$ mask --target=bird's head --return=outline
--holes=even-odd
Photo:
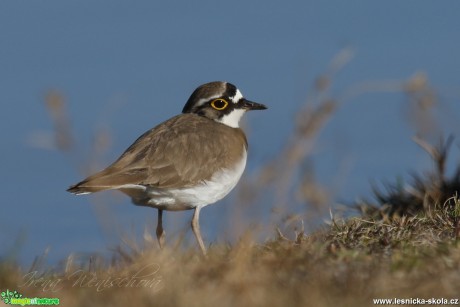
[[[185,105],[182,112],[185,113],[193,113],[216,121],[236,129],[239,127],[239,122],[244,113],[249,110],[259,110],[268,109],[265,105],[247,100],[243,96],[241,92],[232,84],[227,82],[217,81],[204,84],[198,87],[192,94]]]

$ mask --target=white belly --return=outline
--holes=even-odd
[[[192,209],[198,207],[203,207],[214,203],[223,198],[235,187],[241,176],[245,168],[247,157],[246,150],[241,159],[235,166],[233,169],[224,169],[214,174],[210,180],[206,181],[199,185],[194,187],[173,189],[162,189],[150,187],[145,191],[150,199],[148,205],[166,210],[183,210]]]

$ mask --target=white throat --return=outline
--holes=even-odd
[[[246,110],[244,109],[234,109],[233,111],[228,114],[224,115],[222,118],[215,120],[217,121],[233,128],[239,128],[239,122]]]

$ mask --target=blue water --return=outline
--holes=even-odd
[[[0,136],[2,141],[0,179],[1,192],[0,255],[16,258],[20,263],[27,264],[49,248],[48,259],[54,263],[72,252],[100,252],[119,243],[121,234],[132,233],[139,238],[145,224],[153,230],[156,213],[153,209],[133,207],[126,198],[106,195],[100,198],[71,196],[64,190],[87,174],[81,167],[89,155],[94,132],[106,129],[112,135],[108,150],[97,157],[101,168],[112,161],[144,131],[179,112],[194,88],[202,83],[215,80],[227,80],[237,85],[247,98],[269,105],[269,110],[248,115],[245,120],[251,146],[246,176],[253,174],[265,163],[275,157],[293,129],[293,118],[311,93],[315,77],[327,69],[331,59],[343,48],[354,49],[354,57],[334,78],[332,96],[339,96],[354,85],[366,81],[402,81],[423,70],[437,92],[440,104],[437,108],[439,129],[458,136],[460,81],[459,2],[405,1],[370,2],[357,0],[352,5],[343,1],[292,1],[288,3],[235,1],[229,2],[203,1],[177,4],[146,1],[72,2],[38,1],[5,1],[0,4]],[[428,169],[432,166],[427,155],[411,141],[415,131],[409,120],[411,113],[403,93],[380,90],[359,95],[342,104],[320,135],[312,158],[317,180],[332,191],[333,198],[339,202],[350,202],[359,197],[370,197],[370,182],[392,181],[412,170]],[[52,144],[53,125],[44,103],[45,95],[55,88],[65,97],[78,150],[69,155],[43,145]],[[203,210],[202,227],[208,241],[224,240],[228,234],[225,229],[232,210],[224,203]],[[176,237],[187,227],[191,212],[166,214],[168,237]],[[458,161],[458,146],[455,145],[449,167],[454,167]]]

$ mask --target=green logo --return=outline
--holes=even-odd
[[[1,292],[1,298],[5,304],[14,305],[26,306],[27,305],[59,305],[59,302],[60,303],[58,298],[31,298],[23,297],[23,295],[16,291],[11,291],[7,290],[3,292]]]

